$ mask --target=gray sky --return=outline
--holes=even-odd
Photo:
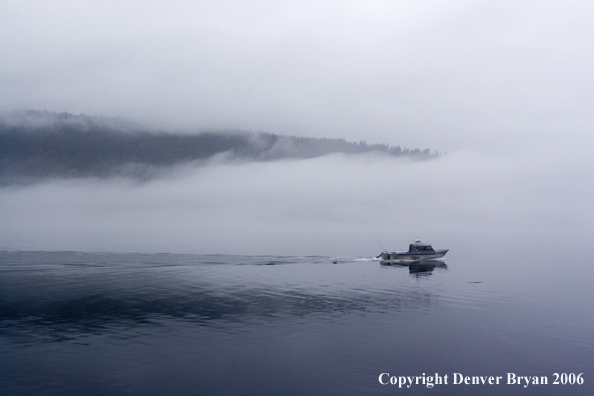
[[[232,128],[309,136],[335,137],[444,151],[468,148],[496,152],[541,142],[591,141],[594,101],[594,3],[590,1],[238,1],[19,1],[0,0],[0,109],[28,108],[123,117],[154,127],[171,129]]]

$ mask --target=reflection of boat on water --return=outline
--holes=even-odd
[[[410,243],[408,252],[403,251],[389,252],[385,251],[380,254],[381,259],[381,264],[401,264],[404,262],[423,262],[429,260],[433,260],[445,256],[449,249],[444,249],[436,250],[429,244],[424,244],[418,239],[411,244]]]
[[[409,273],[418,276],[427,276],[431,274],[435,268],[446,270],[448,269],[447,265],[442,261],[434,259],[418,261],[390,260],[383,260],[380,262],[382,266],[403,267],[409,267]]]

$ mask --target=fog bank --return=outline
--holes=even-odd
[[[431,161],[420,162],[373,153],[358,155],[333,154],[317,158],[268,162],[232,163],[215,159],[202,167],[186,166],[178,168],[168,177],[142,183],[124,178],[62,180],[27,186],[0,188],[0,249],[105,251],[112,252],[164,252],[295,255],[368,256],[378,254],[382,246],[393,250],[403,246],[412,238],[421,238],[440,247],[454,248],[476,243],[489,245],[488,239],[513,240],[549,238],[552,246],[590,243],[593,235],[592,188],[594,184],[583,150],[532,153],[528,156],[491,156],[472,151],[458,151]]]

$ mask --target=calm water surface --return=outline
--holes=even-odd
[[[0,252],[0,395],[307,395],[326,394],[355,395],[429,394],[442,395],[594,395],[594,325],[591,259],[584,257],[574,260],[536,257],[512,251],[501,254],[457,256],[453,250],[445,263],[426,267],[384,266],[370,258],[78,253],[74,252]],[[448,375],[450,384],[429,388],[421,384],[401,389],[393,385],[380,385],[378,378],[382,372],[397,376]],[[501,385],[452,385],[454,372],[469,376],[503,376]],[[505,385],[507,373],[548,378],[548,385]],[[556,373],[583,373],[584,384],[552,384]]]

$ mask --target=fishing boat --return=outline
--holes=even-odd
[[[449,249],[444,249],[436,250],[429,244],[422,243],[419,239],[415,239],[414,243],[410,244],[408,252],[404,251],[389,252],[387,251],[382,252],[377,258],[381,258],[381,263],[384,264],[408,262],[416,262],[436,259],[445,256]]]

